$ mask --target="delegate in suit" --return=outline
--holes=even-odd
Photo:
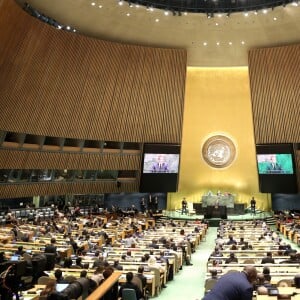
[[[255,267],[251,266],[246,266],[242,272],[234,272],[223,275],[217,282],[212,289],[206,294],[202,300],[252,300],[253,294],[253,284],[257,277],[257,272]]]

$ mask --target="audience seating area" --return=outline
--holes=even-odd
[[[245,266],[250,264],[255,266],[259,274],[262,274],[262,282],[257,282],[256,289],[254,293],[253,299],[261,300],[268,299],[300,299],[300,286],[295,286],[295,279],[300,273],[299,267],[300,263],[300,255],[284,238],[283,240],[280,231],[285,237],[289,237],[290,227],[280,221],[277,222],[277,228],[271,228],[262,220],[260,220],[232,222],[234,221],[221,221],[218,230],[218,235],[216,239],[216,248],[210,256],[207,265],[207,271],[205,289],[207,293],[212,288],[219,277],[229,272],[242,271]],[[265,259],[267,256],[275,261],[271,263]],[[298,248],[295,244],[294,248]]]
[[[106,288],[106,294],[111,292],[116,281],[120,286],[126,282],[126,275],[129,271],[138,274],[138,268],[143,266],[146,280],[146,288],[143,292],[147,292],[150,297],[158,296],[169,281],[186,265],[191,264],[191,256],[206,234],[207,225],[198,221],[186,221],[158,220],[142,217],[125,217],[117,220],[112,217],[96,215],[60,216],[52,216],[46,219],[40,218],[31,221],[21,222],[14,212],[15,221],[0,227],[0,251],[4,256],[0,265],[0,273],[6,271],[12,265],[18,265],[18,274],[13,274],[18,286],[11,289],[16,293],[21,293],[28,299],[38,299],[42,290],[47,286],[48,282],[55,279],[55,270],[61,270],[64,279],[71,287],[62,292],[54,292],[58,299],[64,299],[58,297],[71,297],[84,299]],[[89,281],[97,274],[98,266],[102,266],[100,277],[102,278],[100,285],[94,283],[92,288]],[[105,270],[109,268],[119,276],[103,278]],[[108,288],[102,283],[112,280]],[[115,300],[112,298],[106,298],[104,293],[103,299]],[[65,267],[68,260],[72,265]],[[90,280],[85,283],[82,278]]]

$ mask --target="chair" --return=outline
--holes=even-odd
[[[243,263],[246,264],[255,264],[255,263],[254,259],[245,259]]]
[[[71,275],[67,276],[64,278],[66,282],[70,284],[76,281],[78,279],[74,276]]]
[[[208,280],[207,278],[205,282],[205,286],[204,290],[205,288],[205,293],[206,293],[211,290],[218,280],[214,278],[208,278]]]
[[[42,276],[38,278],[38,282],[36,283],[39,285],[46,285],[51,281],[57,281],[54,279],[46,276]]]
[[[278,287],[291,287],[292,285],[292,281],[287,279],[281,279],[283,280],[279,280],[276,285]]]
[[[122,290],[122,300],[137,300],[136,293],[134,289],[128,289],[126,288]]]
[[[154,276],[155,292],[157,296],[161,290],[161,285],[160,270],[157,268],[153,267],[149,267],[150,271],[153,271],[154,272]]]

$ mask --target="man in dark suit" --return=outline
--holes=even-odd
[[[119,292],[119,297],[123,298],[122,297],[122,293],[123,289],[131,289],[135,290],[137,300],[143,297],[142,293],[138,287],[132,281],[133,277],[133,273],[132,272],[128,272],[126,275],[126,283],[120,287]]]
[[[221,277],[210,291],[206,294],[202,300],[252,300],[253,294],[253,284],[257,277],[257,272],[255,267],[251,266],[246,266],[242,272],[233,272],[226,274]]]
[[[51,238],[50,243],[51,244],[46,245],[45,250],[44,252],[47,253],[52,253],[57,254],[57,248],[55,244],[56,244],[56,240],[55,238]]]
[[[142,283],[143,291],[144,291],[147,285],[147,279],[144,275],[143,272],[144,274],[144,268],[143,266],[139,266],[138,268],[138,272],[136,276],[139,278],[140,278],[140,279]]]
[[[275,263],[275,261],[273,257],[272,258],[272,254],[271,252],[267,252],[266,257],[262,258],[261,264],[271,263]]]
[[[256,201],[254,197],[253,196],[250,202],[251,210],[251,211],[254,215],[256,212]]]

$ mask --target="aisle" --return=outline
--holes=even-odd
[[[204,292],[204,284],[208,257],[213,250],[215,246],[215,240],[217,231],[217,227],[210,227],[206,236],[206,241],[201,242],[196,251],[192,256],[192,260],[193,266],[183,266],[183,269],[175,276],[173,281],[167,283],[168,287],[164,289],[160,295],[153,299],[166,300],[199,300],[203,298]]]

